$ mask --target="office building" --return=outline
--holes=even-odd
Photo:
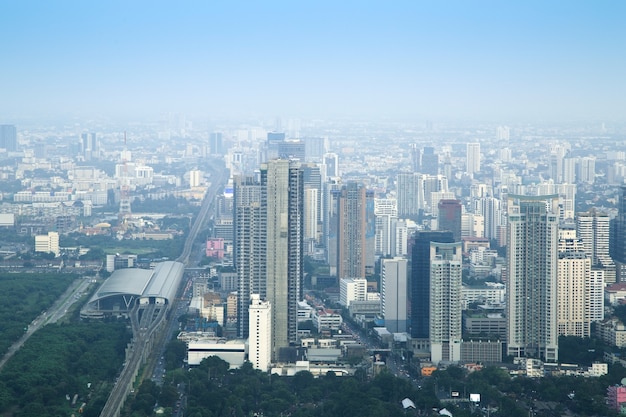
[[[507,354],[514,357],[528,357],[539,358],[547,362],[558,362],[557,303],[558,245],[558,195],[540,196],[530,196],[508,195],[507,260],[507,317],[508,321]]]
[[[466,171],[470,177],[473,177],[475,173],[479,172],[481,168],[480,162],[480,143],[468,143],[466,146]]]
[[[414,339],[420,339],[425,340],[429,339],[430,329],[430,283],[431,279],[430,272],[430,246],[431,242],[440,243],[452,243],[454,242],[452,233],[447,231],[418,231],[414,236],[411,258],[412,258],[410,300],[411,310],[411,337]]]
[[[455,242],[461,242],[462,222],[462,208],[460,200],[452,199],[441,199],[438,204],[438,230],[445,231],[451,231]]]
[[[462,288],[462,247],[460,242],[450,243],[430,242],[430,300],[429,337],[430,341],[431,361],[437,364],[442,361],[451,362],[458,362],[461,358],[462,316],[461,298]]]
[[[348,308],[353,301],[367,301],[367,280],[364,278],[342,278],[340,281],[340,292],[339,303]]]
[[[278,361],[282,349],[297,341],[298,302],[303,298],[303,275],[304,201],[303,172],[298,162],[291,160],[273,160],[261,165],[261,182],[264,194],[263,198],[266,208],[266,298],[272,306],[272,359]]]
[[[338,221],[337,234],[337,275],[338,279],[345,278],[365,278],[366,270],[366,227],[367,223],[366,214],[366,190],[364,186],[355,182],[349,182],[343,186],[338,197],[338,204],[337,217]]]
[[[35,235],[35,252],[52,253],[56,256],[60,256],[59,240],[59,236],[58,232],[49,232],[45,235]]]
[[[272,308],[270,303],[261,299],[259,294],[252,294],[250,298],[249,315],[248,359],[252,364],[253,368],[266,372],[269,370],[271,363],[271,343],[272,339],[271,326]]]
[[[407,322],[408,318],[407,299],[407,268],[408,260],[397,257],[393,259],[381,259],[381,312],[383,316],[387,330],[392,333],[405,333],[408,329]]]

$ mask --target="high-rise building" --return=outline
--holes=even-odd
[[[507,258],[507,349],[508,355],[516,357],[529,357],[540,358],[548,362],[558,362],[557,295],[558,253],[558,195],[540,196],[530,196],[508,195]]]
[[[338,155],[334,153],[326,153],[323,157],[323,165],[324,167],[322,180],[325,181],[329,178],[339,177],[339,166]]]
[[[443,230],[451,231],[455,242],[461,242],[462,216],[462,210],[461,201],[459,200],[441,199],[438,204],[438,230]]]
[[[595,269],[603,269],[605,283],[616,283],[616,273],[615,264],[610,255],[610,215],[593,210],[587,212],[576,214],[576,225],[577,237],[581,239],[586,254],[591,258],[592,266]]]
[[[397,219],[397,200],[393,198],[386,198],[384,199],[375,199],[376,232],[375,245],[375,251],[377,255],[386,256],[392,255],[393,241],[394,232],[393,227],[394,223]]]
[[[322,201],[323,209],[322,221],[323,239],[323,244],[325,251],[325,258],[330,267],[330,275],[337,276],[337,243],[339,222],[338,217],[338,209],[339,205],[338,200],[341,194],[342,183],[340,178],[332,177],[323,183],[323,197]]]
[[[618,281],[624,281],[626,278],[626,185],[622,185],[620,188],[620,195],[617,203],[618,211],[616,218],[612,220],[611,225],[610,249],[611,251],[610,255],[616,264],[617,276]]]
[[[430,242],[430,302],[429,335],[430,343],[431,361],[438,363],[442,361],[451,362],[458,362],[461,357],[462,317],[462,247],[461,242],[448,243]]]
[[[408,329],[407,322],[408,318],[407,299],[407,268],[408,260],[398,257],[391,259],[381,259],[381,310],[385,322],[385,326],[388,331],[392,333],[405,333]]]
[[[498,239],[499,235],[499,228],[503,225],[502,218],[501,201],[494,197],[485,197],[480,199],[476,203],[477,208],[476,213],[483,215],[484,221],[484,236],[489,239]]]
[[[344,278],[340,280],[340,295],[339,300],[340,304],[346,307],[349,307],[352,301],[365,301],[367,298],[367,280],[364,278]]]
[[[367,222],[366,215],[366,190],[363,185],[355,182],[349,182],[342,187],[338,200],[338,205],[337,216],[338,220],[337,239],[337,275],[338,279],[345,278],[365,278],[366,270],[366,226]]]
[[[399,173],[397,176],[397,197],[398,217],[405,218],[417,217],[424,208],[424,185],[422,177],[424,177],[419,173]]]
[[[235,177],[234,181],[233,210],[233,259],[238,277],[238,307],[237,312],[238,336],[242,338],[248,337],[249,323],[248,324],[249,315],[248,310],[252,294],[259,294],[261,298],[266,298],[266,208],[262,201],[264,192],[260,182],[252,177]]]
[[[223,132],[212,132],[209,137],[209,150],[212,155],[224,155],[225,151],[223,141]]]
[[[577,178],[579,182],[591,184],[595,183],[595,174],[596,176],[595,168],[595,164],[596,160],[595,157],[583,157],[579,159],[578,168],[578,173]]]
[[[4,149],[9,152],[17,151],[18,147],[17,134],[16,127],[13,125],[0,125],[0,148]]]
[[[424,175],[422,178],[423,184],[424,204],[431,212],[435,212],[440,199],[453,199],[455,194],[448,191],[448,181],[446,176],[442,175]]]
[[[421,151],[417,145],[417,144],[413,143],[411,145],[410,143],[411,161],[411,165],[413,172],[420,172],[421,170]]]
[[[270,161],[261,165],[261,183],[263,188],[262,203],[266,208],[266,298],[272,306],[272,358],[278,361],[282,349],[297,341],[298,302],[303,299],[303,241],[304,197],[303,172],[298,162],[291,160],[279,160]]]
[[[194,169],[189,172],[189,182],[190,188],[198,187],[201,185],[202,179],[202,173],[199,169]]]
[[[499,143],[503,143],[508,144],[508,143],[510,139],[510,128],[507,126],[499,126],[496,130],[496,138]]]
[[[306,161],[321,162],[323,158],[324,154],[326,154],[328,146],[328,137],[305,137],[303,139],[305,146],[305,157]]]
[[[452,243],[454,242],[452,233],[447,231],[418,231],[414,236],[411,258],[412,263],[411,272],[411,288],[410,292],[411,296],[410,300],[411,310],[411,337],[415,339],[428,340],[430,333],[430,283],[431,279],[430,272],[431,267],[430,258],[430,246],[431,242],[442,243]]]
[[[264,372],[268,372],[271,364],[271,345],[272,339],[271,326],[272,308],[270,303],[262,300],[259,294],[252,294],[250,298],[249,315],[249,319],[248,358],[254,369],[258,369]]]
[[[583,249],[583,244],[581,239],[561,237],[559,241],[558,268],[558,283],[557,292],[558,296],[557,307],[557,316],[558,336],[590,337],[591,322],[589,321],[590,315],[587,310],[588,289],[591,278],[591,259]]]
[[[305,251],[308,255],[312,255],[321,241],[323,215],[323,199],[321,175],[319,166],[313,163],[302,164],[305,198],[304,206],[305,224],[304,232],[305,244]]]
[[[439,171],[439,158],[437,154],[435,154],[433,147],[424,147],[422,151],[421,160],[421,173],[429,175],[438,175]]]
[[[471,176],[469,177],[473,177],[475,173],[480,171],[481,167],[480,162],[480,143],[467,143],[466,148],[466,172]]]

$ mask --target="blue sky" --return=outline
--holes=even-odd
[[[492,121],[539,120],[624,120],[626,101],[626,1],[284,1],[56,1],[0,0],[0,118],[69,115],[148,116],[164,112],[178,112],[201,117],[281,116],[302,118],[343,116],[427,119],[472,119]]]

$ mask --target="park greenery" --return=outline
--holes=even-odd
[[[18,340],[24,333],[32,321],[55,302],[67,288],[71,282],[78,278],[75,274],[53,273],[1,273],[0,281],[0,355],[4,355],[11,344]]]
[[[120,371],[123,361],[125,348],[130,339],[130,334],[125,323],[110,322],[112,323],[98,322],[84,323],[79,322],[71,324],[49,324],[33,334],[22,347],[0,372],[0,415],[19,417],[50,417],[76,415],[81,411],[87,417],[98,416],[108,396],[113,381]]]

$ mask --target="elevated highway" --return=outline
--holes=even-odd
[[[155,346],[165,343],[165,329],[168,329],[174,317],[168,317],[168,311],[176,311],[176,302],[174,297],[169,304],[158,304],[151,302],[147,304],[137,303],[129,313],[134,338],[127,348],[125,365],[99,417],[118,417],[126,399],[130,392],[142,366],[154,367],[154,360],[150,360]],[[211,184],[204,197],[202,205],[190,229],[181,254],[176,261],[187,265],[194,243],[201,228],[206,224],[214,206],[215,196],[222,188],[228,179],[229,172],[220,163],[208,170],[211,174]],[[182,280],[176,290],[180,292],[184,284]]]

